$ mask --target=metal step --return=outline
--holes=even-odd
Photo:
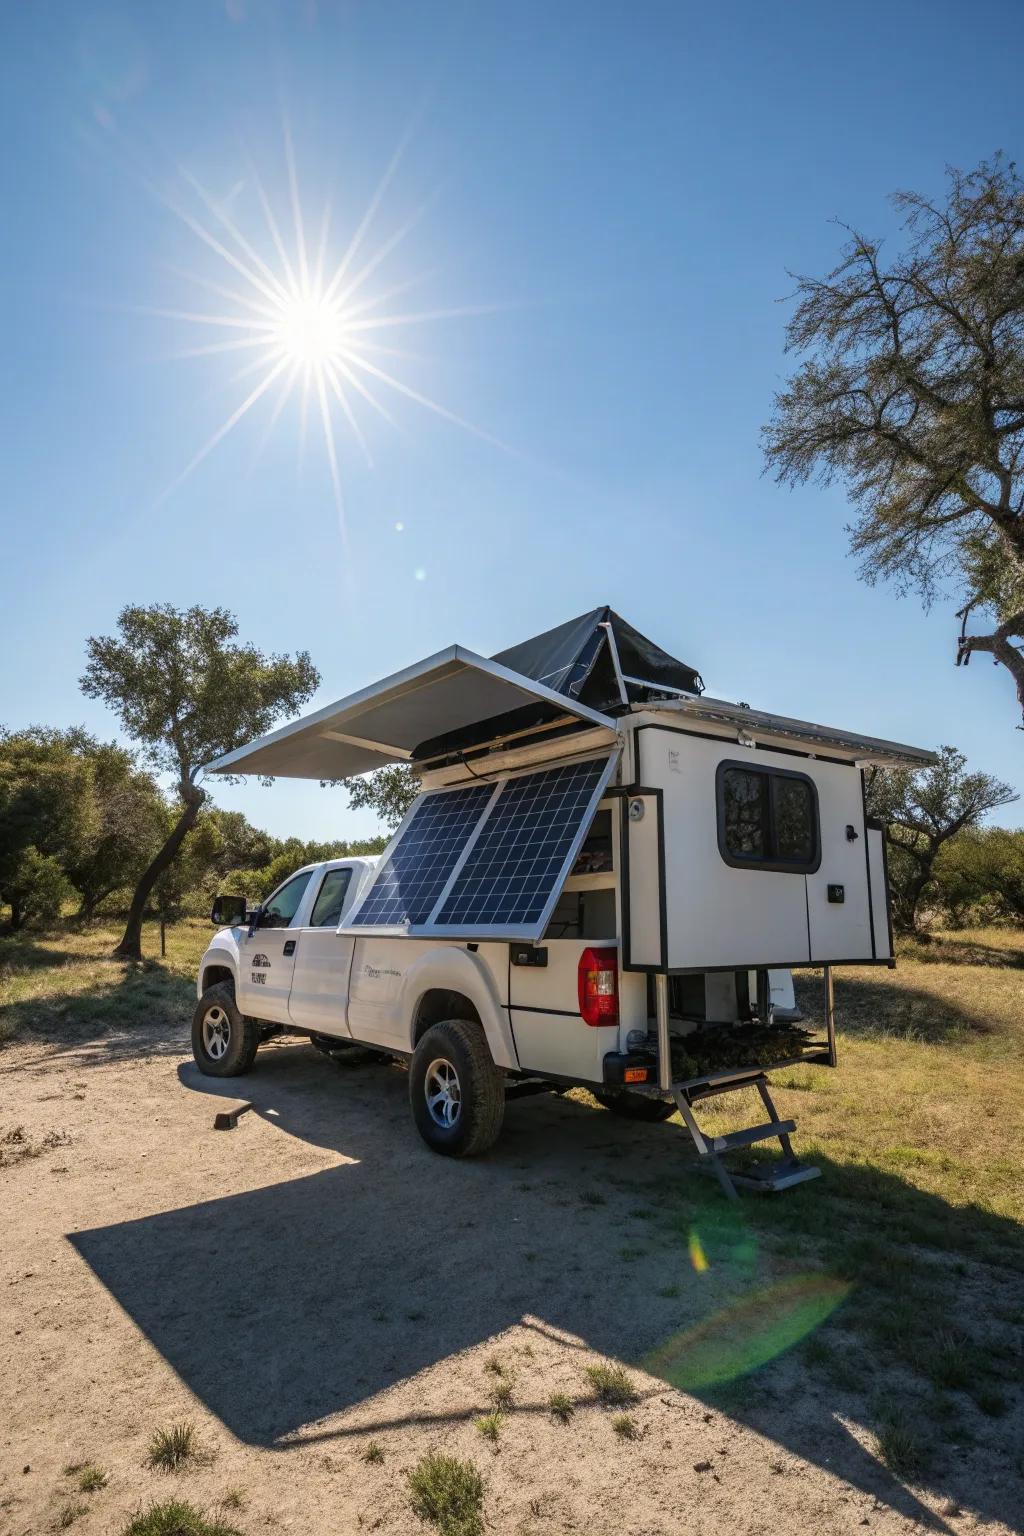
[[[747,1146],[769,1139],[789,1134],[795,1131],[796,1125],[794,1120],[783,1121],[779,1120],[714,1137],[709,1139],[710,1148],[716,1153]]]
[[[741,1173],[730,1170],[729,1175],[733,1183],[749,1188],[772,1191],[778,1191],[821,1176],[821,1169],[815,1166],[803,1164],[794,1160],[765,1166],[762,1170],[751,1169]]]

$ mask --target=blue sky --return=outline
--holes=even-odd
[[[975,765],[1022,784],[1010,681],[981,658],[956,671],[952,601],[923,616],[917,602],[859,582],[847,550],[842,489],[787,491],[762,478],[758,434],[784,372],[787,270],[823,272],[841,242],[833,217],[897,238],[887,193],[903,186],[940,194],[944,167],[1019,148],[1019,66],[1024,14],[1016,3],[718,4],[354,3],[181,0],[174,6],[38,2],[7,10],[0,76],[3,491],[3,604],[7,642],[0,721],[78,723],[112,736],[114,717],[78,692],[85,636],[110,631],[125,602],[222,603],[237,614],[243,636],[270,650],[308,649],[322,672],[325,703],[456,640],[487,654],[604,601],[701,672],[713,694],[919,744],[956,743]],[[488,435],[476,435],[364,373],[395,425],[352,396],[374,465],[335,409],[346,531],[342,537],[322,432],[311,418],[302,452],[298,391],[276,412],[278,380],[183,481],[182,471],[261,379],[232,380],[251,353],[174,354],[245,334],[151,312],[238,315],[240,307],[194,281],[252,290],[168,205],[215,229],[193,186],[199,182],[268,266],[280,266],[255,195],[256,170],[295,260],[283,136],[288,121],[303,211],[312,228],[332,198],[328,253],[339,259],[400,143],[406,145],[358,254],[364,262],[422,208],[419,220],[367,278],[358,297],[381,299],[374,316],[473,310],[371,333],[412,356],[373,355],[378,365]],[[338,792],[305,785],[218,787],[215,797],[282,835],[351,836],[371,829]]]

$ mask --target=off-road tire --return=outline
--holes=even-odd
[[[494,1063],[482,1028],[478,1024],[463,1020],[449,1020],[434,1025],[422,1036],[413,1054],[409,1076],[410,1105],[416,1126],[427,1145],[442,1155],[462,1157],[480,1155],[494,1144],[502,1127],[505,1105],[504,1078]],[[460,1092],[460,1105],[455,1123],[447,1127],[438,1123],[428,1105],[425,1085],[429,1068],[437,1061],[449,1063],[455,1070]]]
[[[669,1118],[675,1111],[676,1107],[675,1103],[627,1091],[604,1091],[594,1090],[593,1095],[601,1105],[617,1116],[635,1121],[651,1123],[659,1123]]]
[[[232,982],[220,982],[205,991],[197,1004],[192,1023],[192,1051],[196,1063],[202,1074],[217,1077],[226,1077],[244,1074],[251,1068],[260,1042],[260,1026],[258,1021],[243,1016],[237,1008]],[[211,1048],[211,1037],[221,1036],[225,1028],[227,1037],[222,1054],[216,1054]],[[210,1027],[215,1021],[221,1028],[216,1032]]]

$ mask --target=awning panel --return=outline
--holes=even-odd
[[[206,765],[206,772],[314,779],[336,779],[355,776],[392,763],[409,760],[422,743],[507,714],[528,704],[544,706],[551,719],[567,715],[615,730],[611,718],[489,659],[454,645],[382,681],[258,739]]]

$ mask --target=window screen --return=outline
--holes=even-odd
[[[717,770],[718,834],[719,846],[724,861],[735,867],[757,867],[780,871],[813,872],[820,864],[817,792],[809,776],[786,770],[752,767],[746,763],[722,762]]]

